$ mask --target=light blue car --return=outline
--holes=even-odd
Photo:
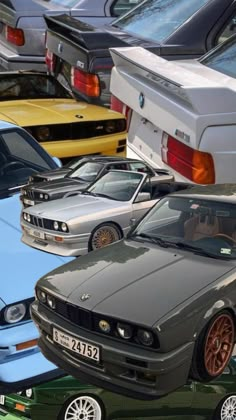
[[[69,260],[35,250],[21,243],[20,217],[21,205],[18,193],[22,185],[26,184],[28,178],[32,173],[56,168],[57,164],[31,136],[23,129],[12,124],[0,121],[0,249],[0,394],[4,394],[22,389],[59,376],[62,372],[44,358],[37,346],[38,332],[30,319],[29,306],[33,299],[34,286],[39,277]]]

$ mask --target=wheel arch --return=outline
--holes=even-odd
[[[94,233],[97,229],[104,225],[112,225],[116,227],[119,231],[121,238],[120,238],[121,240],[124,236],[124,233],[122,228],[119,223],[113,220],[108,220],[110,221],[104,221],[100,223],[94,227],[90,234],[89,240],[88,243],[88,250],[91,251],[92,249],[91,244],[91,240]]]
[[[91,391],[87,392],[82,391],[79,393],[77,393],[67,398],[64,402],[57,417],[57,420],[64,420],[63,414],[64,415],[66,409],[71,402],[77,398],[82,397],[90,397],[97,401],[101,408],[102,414],[102,420],[105,420],[106,416],[106,408],[104,403],[102,399],[99,395],[92,393]]]

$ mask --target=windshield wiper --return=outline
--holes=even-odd
[[[218,259],[219,258],[224,259],[228,259],[226,255],[219,255],[206,250],[204,248],[192,245],[182,242],[177,242],[173,244],[178,248],[188,250],[194,252],[194,253]]]
[[[172,245],[172,242],[170,242],[166,241],[159,237],[154,237],[149,235],[145,233],[141,233],[139,234],[135,234],[131,236],[137,238],[138,237],[146,239],[151,242],[156,244],[162,247],[167,248],[171,245]]]
[[[80,194],[87,195],[95,196],[95,197],[98,195],[90,191],[84,191]]]

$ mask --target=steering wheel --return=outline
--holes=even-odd
[[[222,233],[217,233],[219,234],[214,235],[213,238],[217,238],[218,237],[224,239],[225,239],[231,243],[229,244],[235,245],[236,243],[236,241],[231,237],[227,235]]]
[[[19,162],[15,162],[17,161],[13,162],[10,162],[6,163],[2,166],[1,171],[5,173],[6,172],[8,172],[8,167],[10,171],[13,170],[19,169],[21,168],[25,168],[25,165],[23,163]]]

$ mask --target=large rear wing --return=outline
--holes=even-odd
[[[198,115],[220,114],[235,113],[236,87],[236,83],[229,77],[230,85],[224,85],[210,80],[181,66],[178,62],[167,61],[140,47],[132,47],[128,48],[111,48],[110,51],[115,66],[112,71],[111,86],[111,93],[133,109],[139,112],[142,107],[139,97],[140,93],[145,93],[151,101],[155,102],[153,96],[156,90],[159,94],[159,101],[161,106],[162,97],[169,97],[169,102],[174,99],[174,101],[181,104],[191,112]],[[162,105],[165,106],[164,100]]]

